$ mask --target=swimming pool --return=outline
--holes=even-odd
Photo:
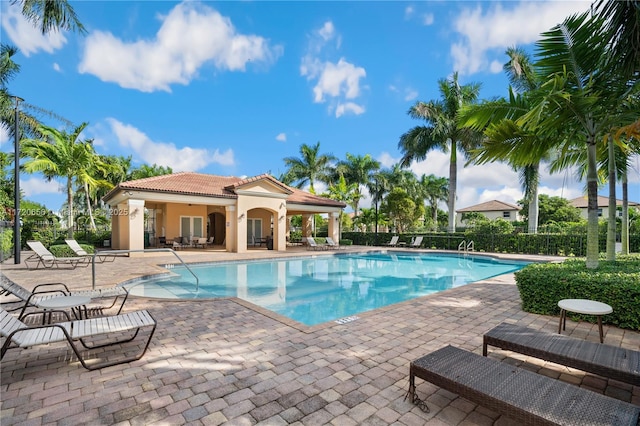
[[[221,297],[237,297],[309,326],[335,320],[342,321],[360,313],[518,270],[531,262],[500,260],[486,256],[393,252],[370,252],[327,255],[309,257],[202,264],[189,266],[199,278],[200,283],[197,291],[193,275],[184,267],[171,265],[172,276],[140,281],[127,285],[132,295],[176,299],[191,299]]]

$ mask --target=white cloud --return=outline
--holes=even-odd
[[[276,137],[275,139],[279,141],[286,142],[287,138],[287,137],[285,133],[279,133]]]
[[[404,16],[406,20],[410,19],[414,12],[415,11],[413,6],[410,5],[406,7],[404,12]]]
[[[58,72],[61,72],[61,68],[59,64],[58,63],[54,63],[53,65],[53,69]]]
[[[424,24],[425,26],[429,26],[433,24],[435,18],[433,13],[427,13],[422,16],[423,25]]]
[[[35,28],[33,24],[25,19],[22,14],[20,8],[21,2],[2,2],[1,10],[2,14],[1,22],[4,29],[10,40],[19,48],[21,53],[28,57],[32,54],[38,53],[41,50],[48,53],[52,53],[65,45],[67,41],[63,33],[58,31],[52,31],[45,35],[42,35],[41,31]]]
[[[464,8],[457,14],[457,18],[453,25],[454,29],[460,36],[460,40],[451,46],[451,53],[454,63],[453,69],[467,75],[488,69],[495,70],[494,60],[488,57],[503,57],[505,49],[510,46],[528,44],[537,40],[541,32],[545,31],[560,23],[566,17],[572,14],[588,11],[591,2],[581,1],[556,1],[540,2],[530,2],[508,3],[509,7],[505,8],[500,4],[494,4],[486,2],[474,8]],[[482,5],[490,5],[487,11],[482,10]]]
[[[168,15],[161,18],[163,23],[153,39],[146,40],[142,39],[130,42],[122,40],[108,32],[95,31],[87,36],[78,72],[92,74],[104,81],[118,83],[121,87],[135,89],[145,92],[161,90],[171,92],[170,84],[187,84],[197,76],[199,69],[209,62],[219,70],[244,71],[248,63],[270,65],[283,53],[282,46],[270,46],[269,41],[261,36],[239,34],[229,18],[222,16],[216,11],[200,3],[185,2],[174,7]]]
[[[322,28],[312,33],[310,39],[306,55],[301,59],[300,74],[307,77],[307,80],[317,80],[313,90],[315,103],[323,103],[329,100],[328,111],[335,111],[336,117],[341,117],[346,111],[360,114],[364,112],[364,107],[353,101],[361,95],[360,80],[366,77],[366,70],[349,62],[344,58],[340,58],[336,63],[330,60],[325,60],[320,56],[326,51],[327,42],[337,37],[336,31],[332,21],[327,21]],[[350,99],[350,102],[343,102]]]
[[[393,157],[390,153],[386,152],[383,152],[377,159],[380,163],[381,164],[381,168],[390,168],[394,165],[400,161],[401,157]]]
[[[8,143],[10,139],[8,129],[4,126],[6,125],[0,125],[0,146],[1,146],[6,143]]]
[[[417,99],[418,95],[418,92],[415,90],[411,88],[406,88],[405,91],[404,101],[411,101]]]
[[[347,102],[345,103],[338,103],[335,113],[336,119],[343,115],[349,113],[356,115],[360,115],[365,112],[365,108],[352,102]]]
[[[29,197],[41,194],[54,194],[62,192],[60,189],[61,185],[56,180],[48,181],[43,178],[38,178],[35,177],[27,179],[20,179],[20,187],[26,197]]]
[[[113,118],[107,118],[111,130],[121,146],[131,149],[144,163],[153,164],[171,167],[175,171],[197,171],[213,163],[225,166],[230,166],[235,164],[233,149],[228,149],[221,153],[219,149],[211,150],[186,147],[178,148],[174,143],[154,142],[148,136],[133,126],[125,124]]]

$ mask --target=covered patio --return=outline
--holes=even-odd
[[[112,226],[111,249],[139,250],[169,242],[180,237],[190,241],[196,238],[205,238],[229,252],[244,253],[251,246],[269,245],[274,251],[287,251],[290,217],[296,215],[302,215],[302,237],[312,236],[312,219],[315,214],[329,215],[328,234],[334,241],[339,242],[339,215],[346,204],[312,194],[286,185],[267,174],[249,178],[227,177],[186,172],[120,183],[102,199],[110,206]]]

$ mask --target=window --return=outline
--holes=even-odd
[[[511,212],[509,211],[504,211],[503,214],[503,218],[508,219],[512,218],[511,217]]]
[[[262,238],[262,219],[247,219],[247,239],[248,244],[254,244],[256,239]]]
[[[598,217],[602,217],[603,213],[603,212],[602,208],[598,208]]]
[[[188,237],[203,237],[203,217],[197,217],[181,216],[181,223],[180,232],[181,236]]]

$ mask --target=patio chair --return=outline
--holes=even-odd
[[[326,237],[326,246],[329,248],[338,249],[338,250],[347,248],[345,247],[347,246],[342,246],[339,244],[333,241],[334,240],[330,237]]]
[[[329,248],[325,245],[318,245],[313,237],[306,237],[307,239],[307,250],[315,250],[313,251],[322,250],[326,250]]]
[[[184,248],[184,246],[182,243],[182,239],[181,237],[177,237],[179,238],[173,240],[172,245],[172,249],[174,250],[178,250]]]
[[[390,242],[385,245],[392,247],[396,247],[398,245],[399,241],[399,236],[393,236],[390,241]]]
[[[451,346],[446,346],[410,363],[410,372],[408,397],[422,408],[428,410],[425,403],[416,396],[415,377],[419,377],[438,386],[491,410],[509,417],[525,425],[636,425],[640,416],[640,407],[632,404],[502,362]]]
[[[106,288],[71,292],[64,283],[49,283],[39,284],[31,291],[12,281],[4,275],[0,273],[0,295],[6,296],[11,295],[19,300],[7,303],[19,303],[22,305],[11,310],[21,310],[17,318],[22,319],[27,315],[26,312],[29,307],[41,308],[39,302],[56,297],[63,296],[84,296],[91,298],[91,303],[85,306],[85,314],[103,315],[104,311],[113,308],[117,308],[116,314],[120,314],[127,299],[129,294],[127,289],[119,286]],[[116,305],[120,299],[120,304]]]
[[[205,248],[206,248],[208,243],[207,238],[201,237],[199,237],[195,239],[195,246],[196,248],[200,247],[204,249]]]
[[[78,242],[74,239],[65,239],[66,244],[74,251],[77,256],[81,257],[85,257],[88,259],[92,259],[94,255],[89,253],[82,248]],[[115,259],[115,255],[111,254],[99,254],[99,253],[95,256],[96,262],[100,263],[109,262],[113,262]]]
[[[492,346],[563,365],[634,385],[640,387],[640,351],[578,339],[563,335],[506,323],[501,323],[483,335],[483,355],[487,356],[487,346]]]
[[[5,310],[0,308],[0,335],[6,339],[1,349],[0,360],[3,358],[8,349],[15,347],[26,348],[60,342],[67,342],[84,368],[90,370],[97,369],[138,360],[145,354],[156,328],[156,322],[147,310],[136,311],[120,315],[35,326],[28,326]],[[79,342],[85,349],[94,349],[113,346],[133,341],[142,329],[150,329],[150,332],[142,350],[137,354],[129,356],[116,360],[107,360],[100,363],[92,364],[88,363],[87,354],[78,344]],[[95,339],[99,344],[89,343]],[[47,353],[52,349],[46,348]]]
[[[411,243],[409,246],[409,247],[414,248],[420,248],[424,237],[422,236],[417,236]]]
[[[88,259],[85,257],[56,257],[39,241],[32,240],[27,242],[27,245],[35,252],[24,260],[25,266],[29,269],[37,269],[41,265],[46,268],[51,268],[55,266],[57,268],[61,265],[65,265],[73,269],[80,265],[85,267],[89,265]],[[35,267],[31,266],[35,263]]]

